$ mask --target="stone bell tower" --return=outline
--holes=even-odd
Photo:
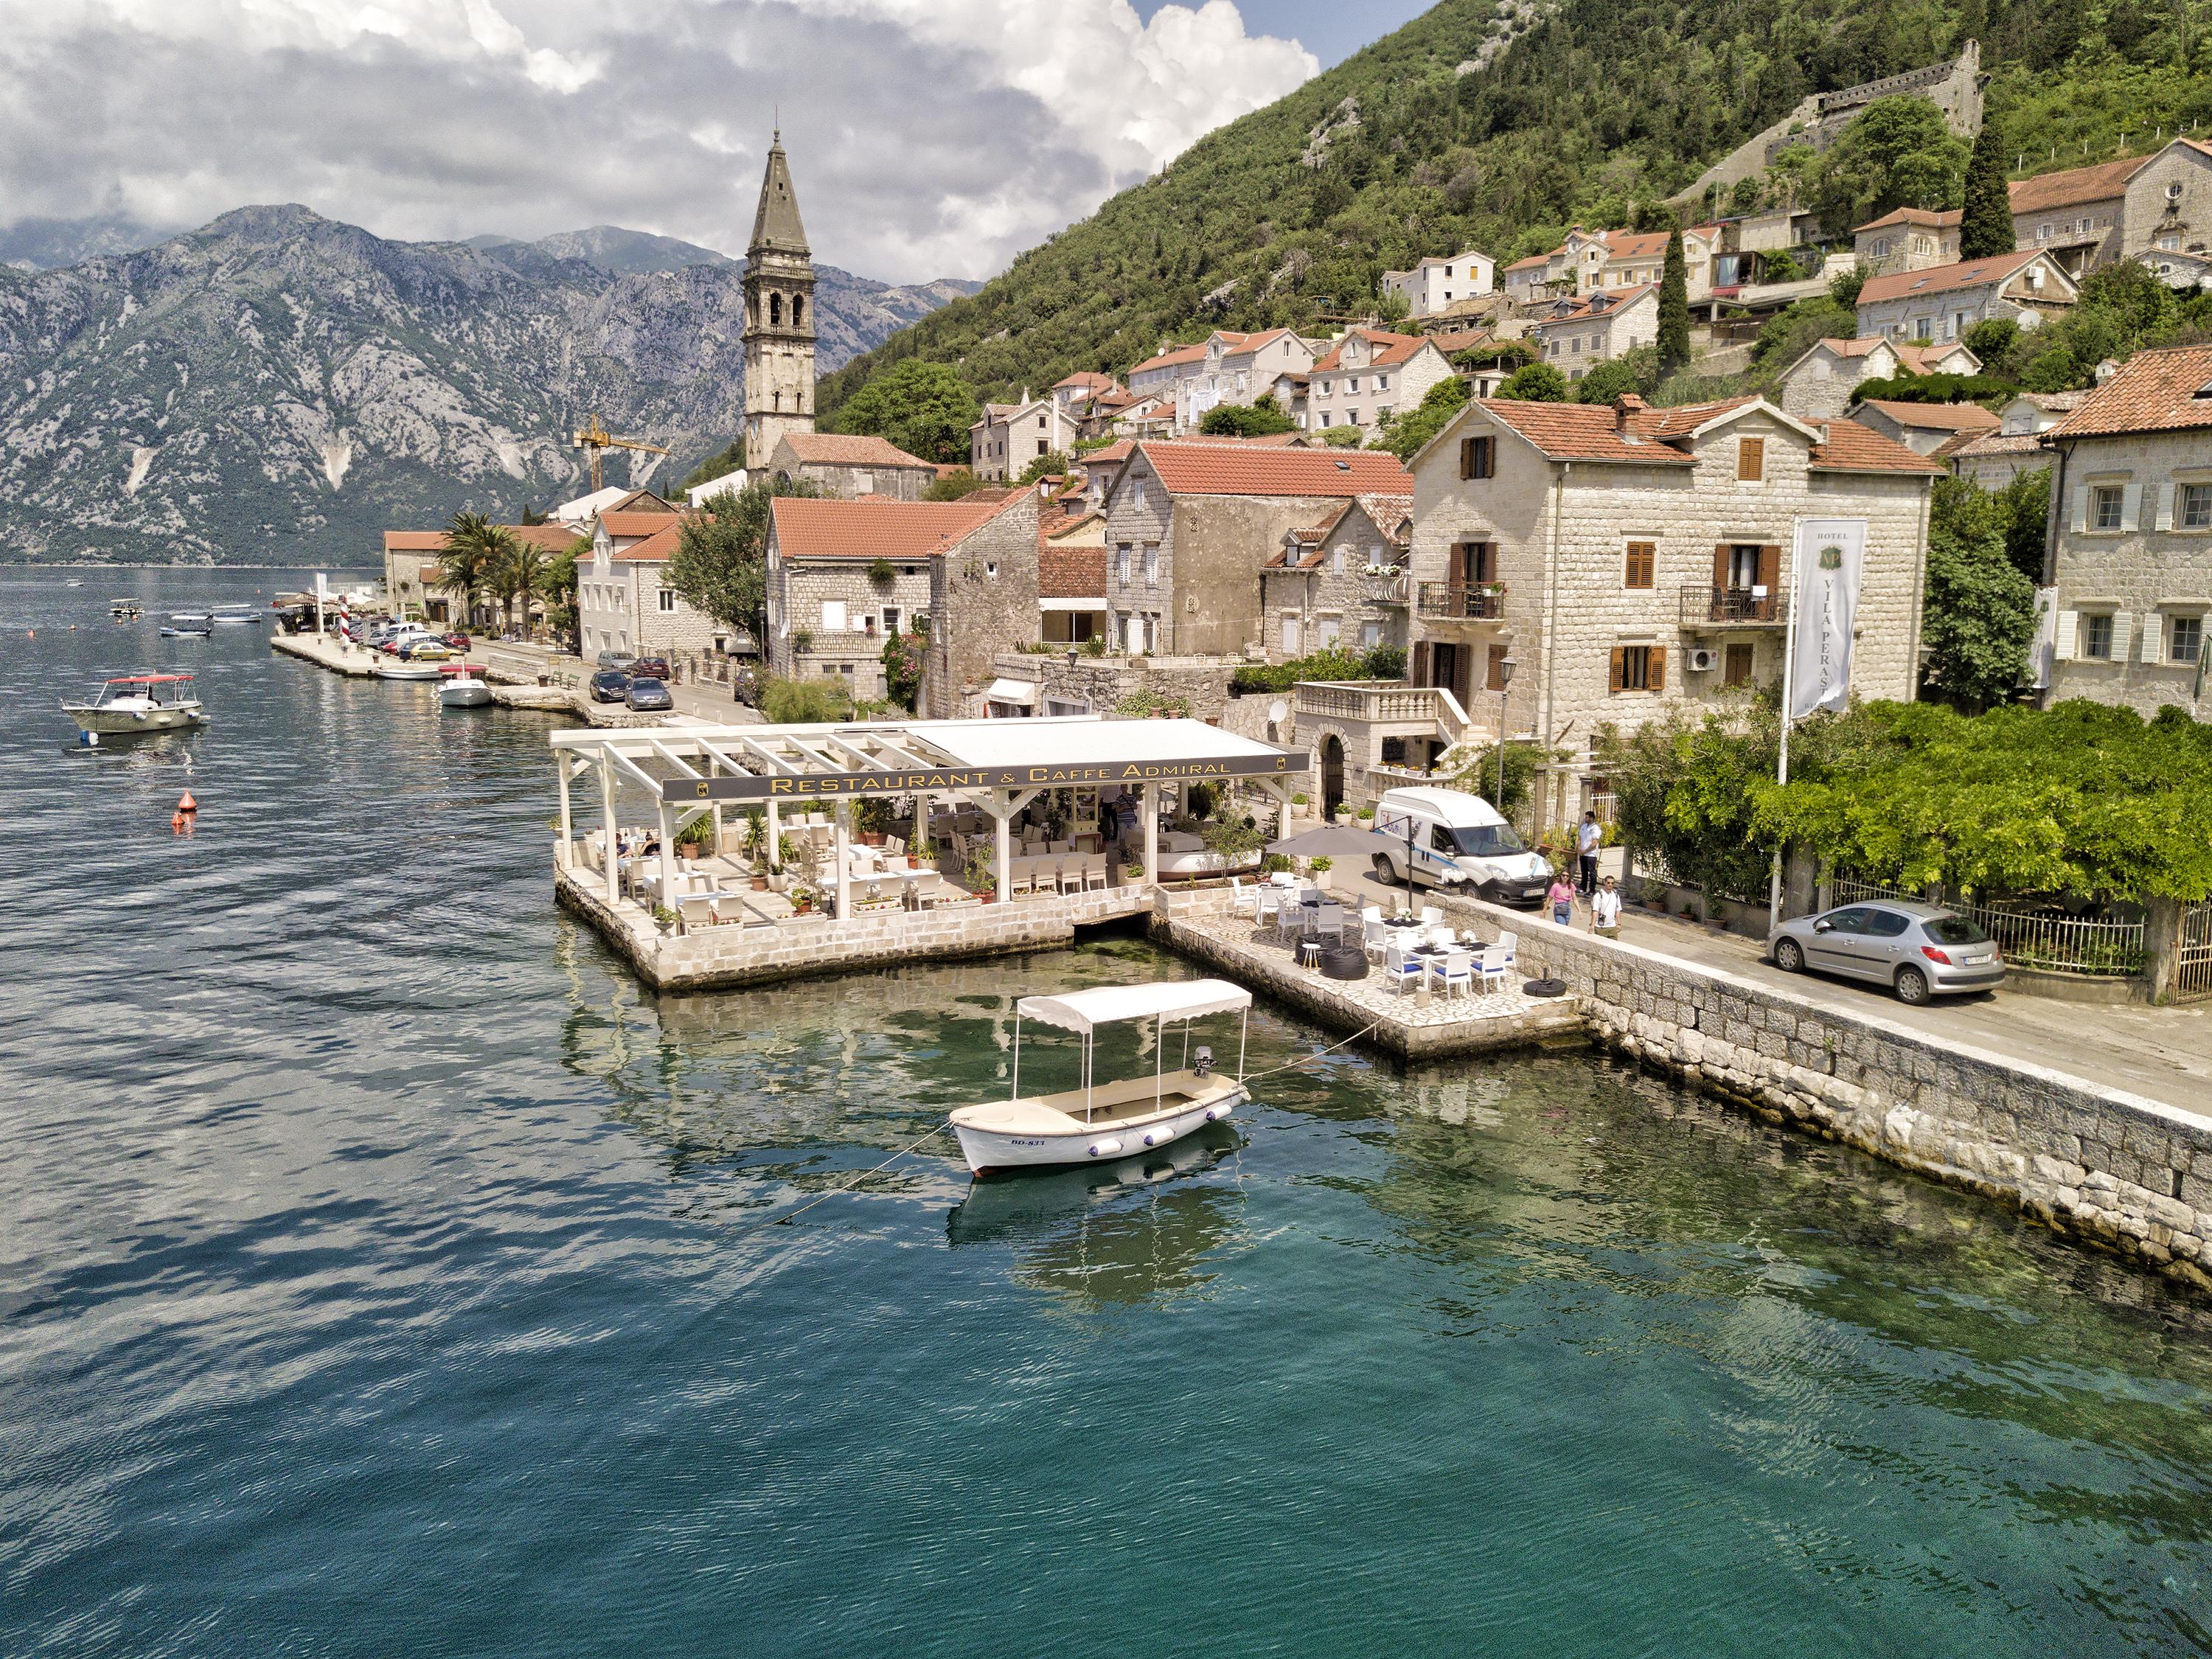
[[[778,131],[769,153],[743,282],[746,316],[744,333],[745,465],[749,471],[765,467],[784,434],[814,431],[815,359],[814,276],[808,245]]]

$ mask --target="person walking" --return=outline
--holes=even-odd
[[[1598,854],[1602,840],[1602,831],[1592,811],[1585,811],[1577,834],[1580,893],[1586,898],[1595,894],[1597,887]]]
[[[1614,877],[1607,874],[1590,897],[1590,927],[1593,933],[1601,937],[1617,939],[1620,935],[1620,920],[1622,900]]]
[[[1576,891],[1565,872],[1557,872],[1547,895],[1554,922],[1560,927],[1570,927]]]

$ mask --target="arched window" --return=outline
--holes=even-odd
[[[791,313],[791,322],[793,328],[803,326],[805,301],[804,296],[795,295],[792,298]]]
[[[769,297],[769,325],[774,326],[781,326],[782,320],[782,307],[781,296],[777,294],[772,294]]]

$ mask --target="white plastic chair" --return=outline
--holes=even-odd
[[[1502,955],[1502,962],[1510,966],[1515,963],[1518,935],[1516,930],[1506,930],[1500,933],[1496,942],[1496,948]]]
[[[1102,853],[1085,855],[1083,862],[1085,886],[1086,890],[1103,890],[1109,885],[1109,873],[1107,856]]]
[[[1314,934],[1329,936],[1340,948],[1348,920],[1342,906],[1325,902],[1319,908],[1311,928]]]
[[[1280,890],[1271,884],[1256,889],[1254,898],[1253,919],[1255,927],[1263,927],[1275,923],[1278,919],[1282,896]]]
[[[1382,976],[1395,984],[1398,994],[1402,996],[1419,985],[1426,968],[1421,958],[1409,955],[1395,940],[1387,943]]]
[[[1384,926],[1378,915],[1369,915],[1363,922],[1363,950],[1370,961],[1380,963],[1387,953],[1390,930]]]
[[[704,897],[692,897],[680,900],[679,911],[686,933],[712,925],[710,901]]]
[[[1304,907],[1297,902],[1294,895],[1285,893],[1278,905],[1278,930],[1280,936],[1293,937],[1302,934],[1304,929],[1305,911]]]
[[[1474,953],[1463,950],[1453,950],[1430,959],[1430,972],[1443,994],[1473,994]]]
[[[1419,910],[1419,920],[1425,927],[1432,927],[1443,922],[1443,913],[1439,908],[1431,905],[1424,905]]]
[[[1494,981],[1499,989],[1504,988],[1511,957],[1501,943],[1484,950],[1479,967],[1483,989],[1486,993],[1492,988]]]

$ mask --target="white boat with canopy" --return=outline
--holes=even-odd
[[[195,727],[206,723],[204,705],[193,692],[191,674],[141,673],[109,678],[82,702],[62,703],[63,709],[76,721],[82,733],[94,736],[132,735]]]
[[[1251,993],[1224,980],[1202,979],[1091,989],[1018,1000],[1011,1099],[955,1109],[949,1119],[972,1170],[978,1175],[1022,1167],[1044,1167],[1101,1162],[1164,1146],[1202,1126],[1227,1118],[1248,1096],[1243,1078]],[[1021,1091],[1022,1024],[1031,1019],[1082,1036],[1081,1086],[1061,1092],[1024,1097]],[[1154,1020],[1155,1075],[1097,1083],[1093,1075],[1096,1034],[1102,1025]],[[1232,1012],[1241,1014],[1237,1076],[1215,1074],[1209,1048],[1199,1047],[1194,1063],[1190,1044],[1191,1021]],[[1182,1026],[1182,1065],[1174,1073],[1164,1071],[1166,1027]]]

